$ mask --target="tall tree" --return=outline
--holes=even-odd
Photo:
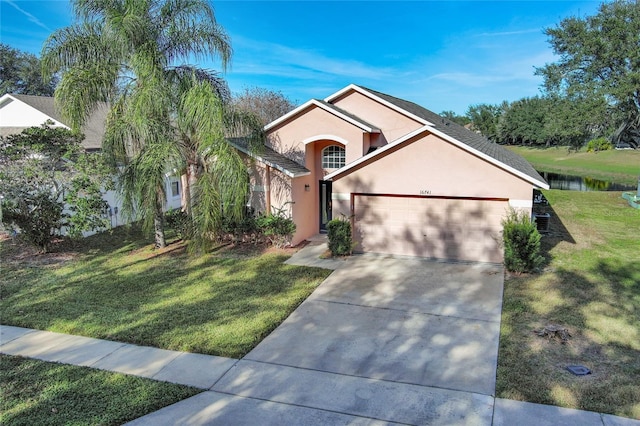
[[[503,113],[508,107],[508,103],[506,101],[501,105],[495,105],[483,104],[471,105],[468,109],[466,115],[471,121],[474,130],[478,131],[485,137],[494,142],[498,142],[498,126],[500,118]]]
[[[296,108],[296,104],[281,92],[258,87],[245,88],[241,93],[235,95],[232,101],[234,106],[240,110],[255,114],[261,122],[263,126],[277,119]]]
[[[583,18],[573,17],[563,20],[555,27],[546,29],[549,41],[555,53],[560,56],[558,61],[537,69],[536,74],[544,76],[544,87],[548,93],[556,93],[566,94],[570,97],[578,96],[583,99],[604,98],[609,100],[612,114],[616,117],[621,130],[619,134],[624,135],[624,129],[640,138],[640,3],[636,0],[618,0],[608,3],[603,3],[596,15]]]
[[[0,43],[0,95],[7,93],[31,95],[52,96],[58,79],[54,76],[44,81],[41,72],[40,61],[35,55],[18,50],[6,44]]]
[[[544,98],[536,97],[531,98],[524,98],[510,104],[505,110],[499,120],[498,135],[500,142],[510,144],[533,145],[544,144],[544,126],[546,114],[546,103]]]
[[[188,60],[208,58],[219,59],[224,70],[231,58],[231,48],[228,36],[216,21],[212,7],[206,0],[73,0],[72,5],[77,22],[71,26],[54,32],[46,42],[43,51],[43,67],[47,73],[64,72],[55,95],[64,115],[76,129],[81,125],[98,102],[108,102],[111,106],[103,148],[113,161],[122,171],[120,181],[127,210],[141,215],[148,229],[154,228],[157,247],[165,245],[162,206],[165,199],[164,176],[170,169],[181,171],[193,164],[194,175],[203,178],[192,181],[203,189],[192,191],[191,207],[201,212],[210,211],[199,224],[201,235],[205,235],[216,225],[209,214],[218,215],[229,205],[243,204],[223,201],[221,185],[229,185],[242,178],[245,171],[236,152],[231,150],[224,136],[222,115],[225,103],[226,83],[212,72],[185,65]],[[204,172],[216,173],[225,170],[224,181],[220,176],[205,178]],[[241,191],[237,198],[245,197]]]

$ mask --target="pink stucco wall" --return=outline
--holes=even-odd
[[[318,205],[316,188],[318,183],[314,176],[304,176],[296,178],[292,178],[279,171],[254,160],[245,155],[241,154],[248,167],[250,180],[250,186],[249,205],[254,208],[256,214],[266,214],[269,210],[273,214],[281,213],[293,219],[296,224],[296,231],[292,239],[292,245],[296,245],[318,232]],[[270,209],[267,209],[267,192],[270,196]],[[309,184],[309,191],[304,187]],[[269,173],[270,180],[266,179]]]
[[[353,193],[365,193],[471,197],[504,198],[519,200],[532,200],[532,188],[531,184],[456,146],[433,135],[426,135],[410,141],[400,148],[384,153],[374,161],[364,163],[351,172],[333,179],[333,195]],[[348,215],[349,211],[336,211],[336,208],[344,209],[349,203],[334,203],[334,215],[342,213]]]
[[[362,157],[365,151],[363,137],[364,131],[356,126],[316,106],[312,107],[289,120],[270,130],[267,136],[268,144],[275,150],[301,164],[305,164],[305,146],[304,141],[319,137],[323,139],[323,135],[330,135],[349,142],[345,144],[347,163]],[[313,167],[313,164],[306,164],[306,168]]]

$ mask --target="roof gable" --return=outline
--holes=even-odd
[[[34,126],[42,125],[47,120],[53,121],[55,126],[63,126],[69,128],[64,123],[60,115],[55,110],[53,98],[41,96],[13,94],[5,94],[0,99],[0,108],[8,108],[11,110],[18,108],[18,115],[13,115],[17,113],[15,112],[9,116],[13,118],[7,118],[7,110],[5,110],[4,118],[2,121],[3,127],[7,127],[7,121],[18,121],[18,123],[14,122],[9,125],[17,128],[24,129],[24,122],[38,121],[38,123],[33,123]]]
[[[90,115],[81,129],[85,137],[81,145],[86,149],[93,150],[101,149],[105,130],[105,124],[108,111],[108,106],[105,104],[98,104],[96,108]],[[4,100],[9,99],[20,102],[49,117],[56,123],[70,129],[70,126],[66,125],[56,105],[53,97],[32,95],[12,94],[6,94],[0,98],[0,106]],[[13,127],[4,129],[3,135],[20,132],[28,127],[39,126],[44,123],[33,123],[33,126],[21,127]]]
[[[64,121],[55,106],[55,102],[53,97],[30,95],[15,94],[11,96],[18,100],[47,115],[56,121],[64,124]]]
[[[309,101],[265,126],[263,130],[268,131],[289,120],[292,119],[303,112],[311,108],[316,107],[344,120],[366,132],[373,133],[379,133],[380,129],[356,116],[345,111],[327,102],[321,100],[313,99]]]
[[[406,142],[422,132],[431,132],[477,156],[482,158],[499,167],[528,181],[538,187],[548,189],[548,185],[535,169],[524,158],[513,152],[508,150],[501,146],[490,141],[484,137],[437,114],[417,104],[366,88],[352,84],[328,97],[324,101],[331,102],[349,91],[354,90],[379,102],[383,102],[397,111],[421,122],[425,125],[419,129],[391,142],[383,147],[366,155],[360,159],[326,176],[325,179],[330,179],[335,176],[342,174],[350,168],[355,166],[376,156],[382,155],[387,150]]]
[[[377,96],[382,94],[363,87],[352,84],[325,98],[325,102],[330,103],[341,97],[350,91],[355,91],[364,95],[418,122],[424,125],[431,125],[430,121],[419,115],[411,113],[412,112],[393,102],[389,102],[385,97]]]

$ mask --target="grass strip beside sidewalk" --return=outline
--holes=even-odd
[[[0,425],[78,425],[83,424],[118,425],[142,416],[179,401],[200,393],[199,389],[142,378],[88,368],[41,361],[14,356],[0,355],[0,387],[2,394],[0,401]]]

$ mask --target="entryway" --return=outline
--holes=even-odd
[[[319,183],[319,229],[321,233],[327,232],[327,224],[332,218],[332,182],[320,180]]]

